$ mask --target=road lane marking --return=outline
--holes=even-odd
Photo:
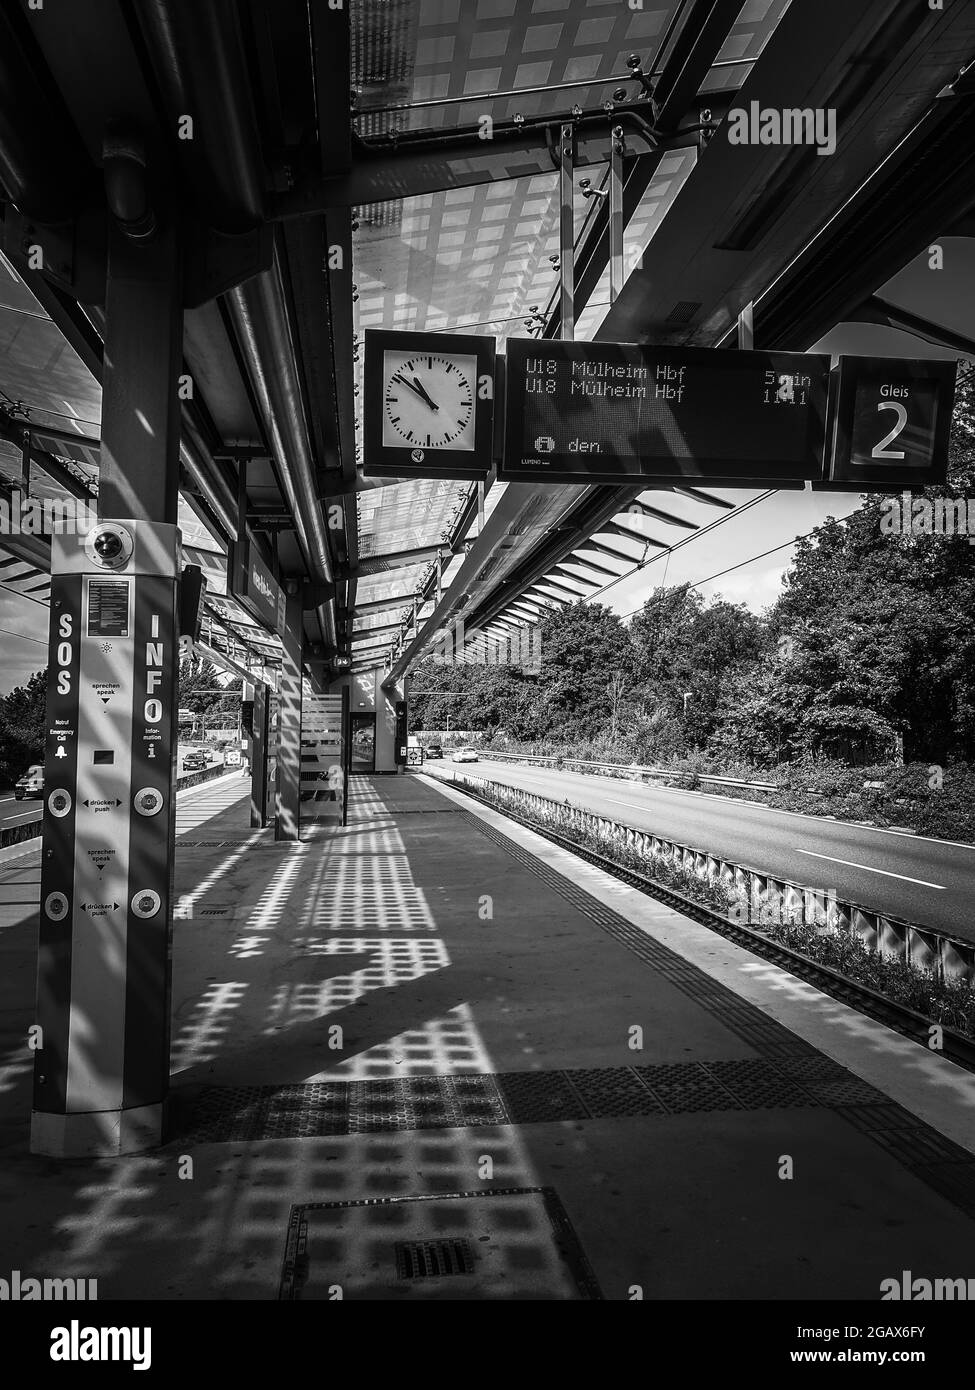
[[[882,870],[863,864],[803,849],[797,847],[796,852],[832,862],[905,881],[946,892],[946,886],[900,874]]]
[[[853,861],[849,861],[832,856],[797,848],[798,853],[874,873],[913,883],[920,886],[926,886],[941,891],[947,891],[947,886],[879,869]],[[636,806],[632,803],[603,795],[600,799],[606,802],[629,807],[631,809],[648,809]],[[594,814],[600,814],[595,810]]]
[[[717,793],[694,791],[684,788],[668,787],[652,782],[638,784],[646,790],[675,793],[679,796],[707,799],[724,803],[751,805],[777,816],[790,816],[809,821],[828,821],[832,824],[854,828],[873,834],[889,835],[912,839],[916,841],[953,847],[975,852],[975,843],[954,841],[910,831],[841,820],[833,816],[824,816],[811,812],[798,812],[771,807],[764,803],[741,798],[733,798]],[[587,774],[562,773],[558,776],[570,776],[590,778]],[[493,766],[507,768],[512,765],[502,763]],[[603,781],[617,781],[621,780],[602,777]]]

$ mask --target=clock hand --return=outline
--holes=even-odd
[[[417,378],[414,378],[414,388],[434,411],[438,411],[439,408],[429,395]]]
[[[390,378],[391,382],[396,382],[405,386],[423,399],[433,410],[439,410],[439,408],[432,400],[428,394],[415,377],[412,382],[396,373]]]
[[[405,386],[416,394],[421,394],[416,385],[405,378],[395,373],[391,378],[391,382],[395,382]]]

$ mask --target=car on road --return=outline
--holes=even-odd
[[[424,748],[424,754],[427,759],[443,759],[443,746],[438,743],[431,743]]]
[[[23,776],[16,782],[14,791],[15,799],[42,799],[44,792],[44,765],[31,765]]]
[[[460,763],[474,762],[478,762],[478,754],[471,748],[458,748],[452,755],[452,761]]]
[[[206,770],[209,760],[206,754],[200,750],[194,751],[192,750],[184,755],[182,766],[184,771]]]

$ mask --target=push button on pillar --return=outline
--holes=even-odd
[[[145,919],[153,916],[159,911],[161,904],[160,895],[153,890],[145,889],[136,893],[131,900],[131,907],[133,912],[137,917]]]
[[[45,900],[45,913],[50,920],[61,921],[67,915],[69,904],[66,896],[60,892],[51,892]]]
[[[144,788],[137,792],[134,799],[134,808],[138,814],[147,817],[156,815],[162,809],[164,802],[163,794],[155,788]]]

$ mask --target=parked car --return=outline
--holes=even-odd
[[[474,762],[478,762],[478,754],[471,748],[458,748],[452,755],[452,761],[460,763]]]
[[[205,752],[201,750],[191,750],[184,755],[182,767],[184,771],[191,771],[204,770],[208,767],[209,760]]]
[[[31,765],[26,772],[15,784],[15,799],[43,799],[45,779],[43,765]]]
[[[432,743],[425,747],[424,751],[426,759],[443,759],[443,746],[438,743]]]

